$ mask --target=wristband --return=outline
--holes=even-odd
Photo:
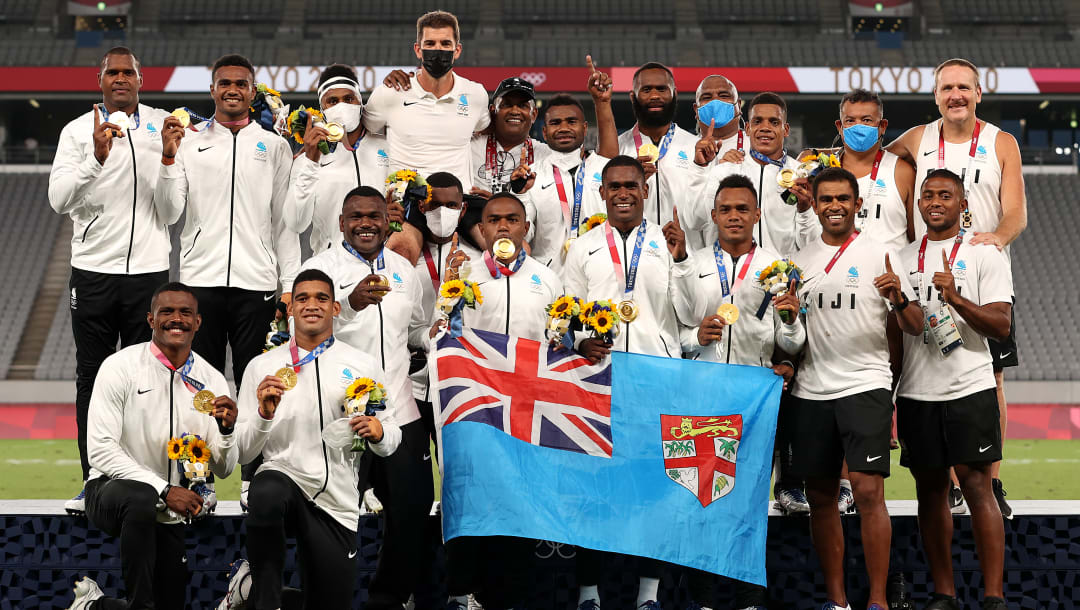
[[[162,165],[169,166],[174,164],[175,162],[175,156],[171,157],[163,155],[162,156]]]
[[[159,495],[160,499],[164,501],[166,500],[169,492],[173,486],[171,484],[167,484],[163,490]]]
[[[904,310],[910,303],[910,301],[905,294],[902,293],[903,301],[898,305],[893,305],[892,308],[894,312],[900,312]]]

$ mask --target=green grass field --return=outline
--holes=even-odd
[[[0,440],[0,499],[67,499],[76,494],[80,486],[78,453],[75,440]],[[1080,461],[1080,440],[1017,440],[1006,443],[1006,460],[1002,468],[1002,477],[1010,499],[1080,500],[1080,478],[1076,474]],[[893,475],[886,482],[886,499],[913,499],[915,495],[913,481],[908,471],[898,465],[899,451],[892,451]],[[239,469],[227,479],[221,480],[216,484],[219,500],[239,500]]]

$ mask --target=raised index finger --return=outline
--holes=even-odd
[[[93,123],[95,130],[99,127],[100,123],[99,108],[97,104],[94,104],[93,109],[94,107],[94,121]]]
[[[678,216],[677,210],[677,206],[673,206],[673,221],[676,227],[677,227],[681,228]]]
[[[944,249],[941,252],[943,263],[943,268],[945,272],[950,272],[951,270],[949,261]]]
[[[592,59],[591,54],[586,56],[587,67],[591,73],[597,72],[596,68]]]
[[[451,247],[452,251],[458,249],[458,234],[455,230],[452,237]]]
[[[888,273],[893,273],[893,270],[891,266],[889,255],[887,252],[885,255],[885,266]]]
[[[715,124],[715,118],[710,120],[709,124],[704,131],[704,138],[708,140],[713,140],[713,132]]]

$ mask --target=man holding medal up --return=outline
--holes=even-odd
[[[91,471],[86,448],[87,416],[95,377],[104,359],[114,353],[118,340],[123,348],[150,339],[150,330],[142,320],[154,290],[168,280],[170,245],[168,226],[176,222],[181,213],[153,197],[162,145],[160,131],[167,112],[138,103],[142,77],[138,59],[125,47],[114,47],[104,55],[98,76],[103,102],[63,127],[50,175],[48,197],[54,212],[69,215],[74,226],[71,248],[70,305],[76,353],[76,418],[83,482]],[[81,514],[84,510],[83,491],[64,505],[68,513]]]
[[[644,203],[649,191],[641,164],[635,158],[619,155],[607,163],[602,174],[601,195],[607,205],[607,220],[572,243],[564,269],[566,292],[587,301],[610,299],[616,303],[616,312],[622,321],[614,346],[594,337],[578,341],[577,351],[596,364],[615,350],[680,359],[679,324],[692,325],[697,324],[690,298],[679,290],[676,279],[694,272],[694,262],[686,250],[685,237],[678,223],[678,211],[673,209],[674,219],[661,228],[644,217]],[[598,586],[604,559],[595,552],[580,550],[578,557],[579,603],[583,609],[599,602]],[[641,559],[639,563],[640,572],[637,607],[655,609],[661,568],[657,561]]]
[[[381,192],[367,185],[349,191],[340,210],[340,232],[344,239],[331,248],[305,262],[303,269],[319,269],[333,279],[342,314],[335,320],[335,338],[369,355],[378,365],[389,396],[384,421],[390,419],[401,428],[401,446],[391,455],[366,454],[359,462],[359,486],[362,491],[370,487],[385,507],[384,541],[375,575],[369,586],[368,608],[399,608],[415,589],[423,567],[432,563],[427,551],[427,521],[434,497],[428,433],[413,396],[410,368],[409,336],[414,329],[421,342],[432,315],[423,309],[422,286],[414,265],[385,245],[390,232],[386,201]]]
[[[357,488],[357,464],[365,450],[352,450],[354,435],[362,438],[367,449],[381,456],[391,455],[401,442],[401,431],[390,417],[383,421],[362,411],[346,411],[350,388],[369,382],[381,384],[384,379],[376,360],[334,337],[333,324],[340,310],[331,278],[317,268],[301,271],[294,281],[290,310],[295,322],[295,333],[289,343],[253,358],[245,371],[239,405],[241,426],[237,443],[241,460],[247,462],[261,453],[263,460],[249,488],[250,510],[246,523],[248,556],[251,564],[252,588],[249,603],[257,610],[274,610],[284,607],[351,609],[355,580],[360,495]],[[302,594],[282,593],[287,533],[296,536],[303,587]]]
[[[900,253],[905,267],[915,270],[919,299],[925,306],[926,325],[922,334],[903,336],[903,368],[897,392],[897,427],[901,448],[901,464],[911,469],[917,488],[920,532],[934,583],[934,596],[927,610],[959,610],[963,605],[956,599],[952,568],[953,519],[949,506],[950,482],[949,467],[954,468],[970,511],[985,593],[982,609],[1006,609],[1003,593],[1004,529],[992,483],[991,464],[1001,459],[1002,443],[992,359],[987,338],[1003,338],[1009,334],[1012,289],[1006,256],[988,244],[974,244],[973,236],[960,226],[960,216],[966,205],[962,179],[947,169],[933,170],[922,185],[919,208],[928,232]]]
[[[237,463],[238,452],[233,433],[238,411],[223,376],[192,350],[192,341],[201,324],[197,300],[191,289],[177,282],[161,285],[153,295],[146,321],[153,332],[151,341],[125,348],[104,360],[93,388],[88,426],[88,448],[91,470],[86,486],[86,512],[90,521],[109,535],[120,537],[121,566],[128,601],[106,598],[94,580],[84,578],[76,584],[73,610],[142,608],[185,609],[188,580],[183,527],[178,523],[206,513],[202,495],[188,488],[190,481],[179,473],[171,441],[195,434],[202,440],[191,441],[210,455],[202,462],[218,477],[228,477]]]

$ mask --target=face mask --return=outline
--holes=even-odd
[[[733,120],[735,116],[735,105],[721,100],[713,100],[697,108],[698,117],[700,122],[708,126],[711,120],[714,127],[718,128],[727,124]]]
[[[438,208],[425,212],[424,215],[427,221],[428,228],[435,237],[442,238],[450,237],[457,228],[458,222],[460,215],[460,211],[443,206],[439,206]]]
[[[876,127],[863,124],[856,124],[843,129],[843,139],[845,144],[854,151],[859,152],[864,152],[869,150],[878,142],[879,138],[878,128]]]
[[[429,49],[422,49],[422,64],[424,69],[434,78],[440,78],[450,71],[453,65],[454,59],[454,51],[449,50]]]
[[[334,122],[342,125],[346,132],[350,133],[356,129],[359,125],[363,109],[363,105],[341,102],[324,111],[324,116],[328,122]]]

